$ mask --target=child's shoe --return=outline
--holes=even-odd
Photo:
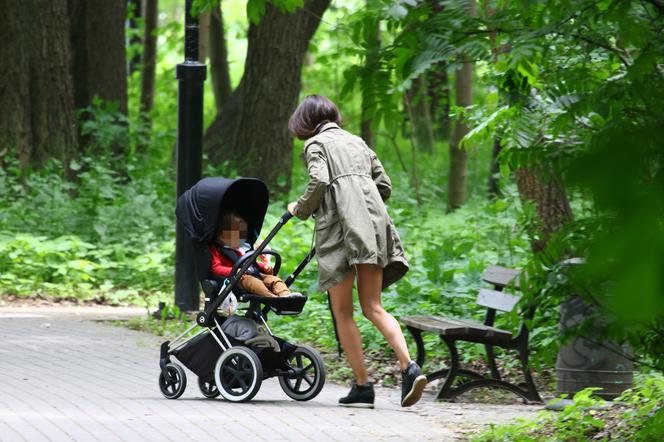
[[[354,382],[348,395],[339,399],[339,405],[347,407],[374,408],[374,403],[375,395],[372,382],[369,382],[364,385],[359,386]]]
[[[401,407],[408,407],[414,405],[421,398],[423,391],[427,384],[427,378],[423,375],[419,366],[416,362],[412,361],[411,360],[406,370],[402,372],[402,394]]]

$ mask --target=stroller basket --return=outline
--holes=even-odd
[[[213,331],[206,333],[202,333],[189,341],[183,346],[173,351],[172,354],[200,378],[209,379],[213,377],[214,366],[222,352],[222,350],[211,334]],[[233,346],[243,345],[249,348],[257,354],[264,368],[269,369],[277,369],[283,366],[292,355],[297,347],[276,336],[273,337],[280,346],[280,352],[276,352],[271,348],[253,346],[244,344],[242,341],[237,340],[230,336],[226,335],[226,338],[230,341]]]

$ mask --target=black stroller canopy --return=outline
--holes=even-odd
[[[220,214],[235,211],[245,219],[248,225],[248,243],[253,244],[260,233],[269,202],[269,193],[266,185],[261,180],[254,178],[239,178],[233,179],[218,177],[211,177],[202,179],[178,198],[176,208],[176,216],[183,225],[190,239],[199,242],[211,242],[215,238],[220,222]]]

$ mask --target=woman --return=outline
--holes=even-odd
[[[391,182],[377,156],[361,139],[340,128],[341,116],[335,104],[325,97],[313,94],[305,98],[291,117],[288,130],[300,139],[305,140],[304,157],[310,179],[305,192],[297,201],[288,205],[288,210],[294,215],[304,220],[313,214],[315,218],[316,244],[319,272],[319,290],[328,291],[340,341],[355,377],[350,393],[339,401],[340,405],[373,407],[374,397],[373,383],[369,382],[363,356],[362,339],[353,317],[353,303],[352,290],[356,278],[362,312],[382,333],[397,356],[402,372],[402,406],[407,407],[418,401],[427,382],[419,367],[410,357],[404,336],[396,319],[382,308],[380,296],[382,289],[397,281],[409,270],[398,234],[383,204],[391,194]]]

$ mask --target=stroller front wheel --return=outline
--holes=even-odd
[[[176,399],[180,397],[185,390],[187,381],[185,372],[183,368],[177,364],[173,363],[170,363],[165,366],[169,380],[165,377],[163,371],[159,376],[159,386],[162,393],[167,399]]]
[[[206,379],[199,377],[198,380],[198,385],[201,392],[206,398],[216,398],[220,393],[215,383],[214,378],[210,378]]]
[[[307,401],[317,396],[325,385],[326,373],[323,360],[316,350],[309,346],[303,345],[297,348],[286,364],[292,375],[279,376],[279,382],[284,392],[291,398],[298,401]]]
[[[257,355],[249,348],[242,346],[236,346],[230,348],[222,353],[216,363],[214,373],[216,385],[222,397],[228,401],[237,402],[245,402],[251,400],[256,394],[261,386],[263,375],[262,365]]]

